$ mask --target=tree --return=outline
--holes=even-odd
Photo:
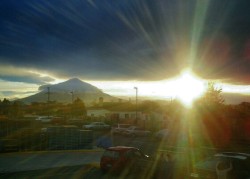
[[[160,107],[160,105],[156,102],[148,100],[145,101],[144,101],[139,105],[138,109],[145,112],[159,111]]]
[[[198,101],[198,102],[204,104],[202,105],[211,106],[218,107],[218,106],[223,104],[224,103],[224,99],[221,94],[222,92],[222,88],[220,88],[216,87],[214,82],[208,82],[207,88],[205,93],[204,94]]]
[[[14,101],[12,105],[11,105],[9,110],[10,112],[9,114],[12,119],[16,119],[22,117],[23,115],[22,105],[21,102],[17,101]]]
[[[10,107],[11,104],[9,100],[5,98],[4,99],[1,103],[0,110],[0,112],[1,114],[7,116],[9,115]]]
[[[196,122],[195,123],[199,124],[196,129],[200,132],[204,139],[209,139],[211,143],[215,146],[224,146],[228,145],[229,142],[231,137],[231,121],[227,119],[226,112],[226,106],[222,103],[224,103],[224,100],[221,93],[222,93],[222,88],[215,87],[215,83],[211,82],[209,82],[207,86],[206,92],[204,94],[196,103],[196,108],[194,108]]]
[[[78,98],[73,102],[72,107],[72,116],[75,117],[86,116],[87,113],[85,105],[83,101],[79,98]]]

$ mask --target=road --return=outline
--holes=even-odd
[[[90,178],[94,179],[96,178],[100,179],[113,178],[125,178],[122,176],[115,176],[108,174],[104,174],[100,171],[99,167],[99,163],[103,150],[101,149],[95,149],[97,150],[63,151],[55,151],[33,152],[4,153],[0,154],[0,178],[52,178]],[[147,138],[131,138],[120,136],[113,137],[114,145],[125,145],[132,146],[144,149],[148,151],[152,151],[155,150],[154,145],[149,145],[150,143]],[[126,178],[133,178],[134,176],[130,176],[126,174]]]
[[[27,171],[16,172],[10,173],[0,174],[0,178],[9,179],[17,179],[15,178],[22,179],[32,178],[41,179],[45,179],[43,178],[50,179],[56,179],[54,178],[63,179],[67,179],[71,178],[76,179],[85,179],[83,178],[90,179],[122,179],[126,178],[127,179],[131,179],[138,178],[138,175],[137,175],[130,173],[125,175],[121,174],[106,174],[102,173],[99,167],[100,166],[92,165],[79,165],[77,166],[57,167],[58,168],[43,169],[39,170]]]
[[[84,151],[79,150],[81,151],[56,151],[34,152],[23,152],[11,153],[1,154],[0,157],[0,173],[9,173],[26,171],[39,170],[54,168],[69,166],[79,166],[94,163],[99,163],[100,158],[103,152],[103,150],[92,150]]]
[[[7,173],[0,174],[0,178],[10,179],[14,179],[19,178],[17,179],[28,178],[44,178],[51,179],[58,178],[62,179],[71,178],[83,178],[86,174],[88,172],[88,168],[87,170],[86,165],[79,165],[75,166],[60,167],[44,169],[35,170],[21,171],[17,172]]]
[[[93,179],[132,178],[136,178],[134,174],[113,176],[114,175],[106,174],[104,175],[99,168],[99,162],[103,151],[101,148],[96,150],[89,150],[67,151],[55,151],[33,152],[26,152],[8,153],[0,154],[0,178],[61,178],[89,178]],[[120,145],[133,146],[139,148],[146,154],[152,156],[156,154],[160,151],[169,149],[168,143],[159,141],[151,137],[136,137],[134,138],[122,136],[113,136],[113,145]],[[211,150],[198,148],[196,151],[190,151],[196,155],[195,159],[199,153],[203,155],[210,155],[215,152]]]

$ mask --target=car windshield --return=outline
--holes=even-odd
[[[125,174],[119,170],[117,178],[187,178],[194,167],[213,170],[217,159],[203,160],[218,153],[223,157],[228,154],[234,160],[248,160],[250,151],[250,0],[0,0],[0,178],[82,178],[115,178],[111,173],[127,164],[122,154],[119,166],[100,163],[104,150],[110,150],[110,156],[118,157],[113,147],[117,147],[123,150],[137,149],[154,161],[149,168],[141,166],[131,166],[136,172],[129,171]],[[247,164],[242,164],[242,168],[249,168]]]
[[[199,169],[208,170],[215,171],[217,163],[222,160],[219,158],[212,157],[214,158],[210,158],[206,160],[199,162],[196,164],[195,163],[195,168]]]
[[[139,157],[139,158],[143,156],[142,153],[137,150],[130,150],[126,152],[125,156],[129,158],[135,158]]]
[[[118,159],[120,155],[121,154],[117,151],[106,150],[103,155],[103,157],[113,158],[114,159]]]

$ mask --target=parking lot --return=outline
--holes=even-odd
[[[0,172],[2,177],[7,178],[27,178],[27,176],[44,178],[42,177],[51,178],[59,177],[62,178],[85,178],[83,177],[92,178],[125,178],[136,178],[137,174],[126,173],[115,176],[108,174],[103,174],[99,167],[99,162],[103,152],[103,148],[97,148],[94,143],[94,149],[82,151],[81,150],[61,151],[26,152],[6,153],[0,154]],[[195,162],[212,155],[217,152],[222,151],[231,151],[231,150],[244,152],[249,151],[247,147],[243,148],[237,148],[217,149],[206,146],[201,146],[192,148],[188,148],[183,141],[182,145],[179,145],[181,141],[174,143],[170,140],[165,139],[161,140],[153,136],[137,137],[118,135],[114,135],[108,131],[104,132],[95,132],[95,140],[103,136],[103,135],[108,136],[112,139],[112,146],[129,146],[139,148],[143,153],[155,158],[162,154],[170,154],[176,158],[182,159],[181,163],[185,162],[185,166],[189,167],[190,161]],[[175,171],[174,173],[179,173]]]

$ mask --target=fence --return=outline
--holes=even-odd
[[[21,128],[14,130],[8,135],[4,135],[4,137],[0,138],[0,152],[7,152],[15,150],[16,151],[24,151],[47,150],[72,150],[85,149],[89,149],[93,148],[94,138],[93,131],[89,130],[81,130],[75,126],[50,126],[41,130],[40,128]]]

